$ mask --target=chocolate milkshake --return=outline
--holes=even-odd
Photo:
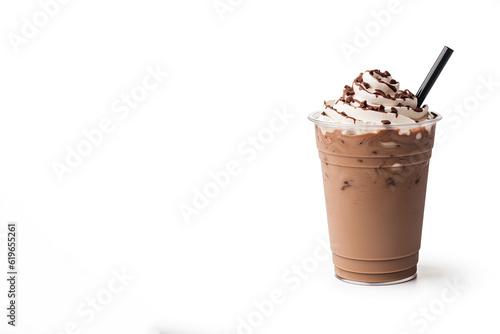
[[[440,115],[428,111],[428,106],[417,107],[417,98],[409,91],[400,89],[399,84],[387,71],[371,70],[360,74],[350,86],[345,86],[343,94],[338,100],[325,101],[322,111],[312,113],[308,118],[315,123],[317,146],[321,160],[331,246],[336,275],[345,280],[375,284],[386,284],[402,282],[414,278],[416,274],[422,227],[429,161],[434,141],[435,123],[441,119]]]

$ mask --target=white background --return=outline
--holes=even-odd
[[[498,269],[498,136],[500,81],[498,34],[500,5],[497,1],[449,2],[403,0],[381,27],[372,14],[390,9],[389,1],[228,1],[230,9],[220,15],[211,1],[160,1],[156,0],[68,1],[39,31],[16,48],[9,39],[42,9],[36,0],[1,1],[0,124],[0,264],[0,333],[333,333],[431,333],[486,332],[497,327]],[[365,69],[389,70],[404,88],[416,91],[445,43],[456,51],[426,101],[433,110],[444,114],[439,142],[435,146],[430,171],[419,273],[416,281],[389,287],[365,287],[346,284],[334,279],[331,259],[310,262],[319,239],[328,240],[320,166],[308,113],[319,108],[325,99],[339,98],[343,87]],[[12,220],[19,223],[18,328],[6,326],[6,224]],[[179,204],[191,205],[195,191],[210,182],[209,173],[222,170],[231,159],[239,162],[241,170],[188,224],[179,211]],[[59,181],[52,165],[65,162],[68,146],[74,148],[85,138],[81,131],[95,129],[103,119],[112,119],[114,127],[81,163]],[[147,67],[168,71],[168,77],[122,121],[112,108],[113,102],[142,83]],[[270,124],[274,109],[285,109],[296,117],[248,162],[237,148]],[[240,317],[246,321],[257,309],[254,302],[268,299],[275,288],[284,293],[284,301],[260,321],[258,327],[237,331]],[[305,262],[312,273],[300,281],[300,289],[283,280],[292,266]],[[357,32],[369,28],[371,37],[349,58],[341,50],[342,42],[354,45]],[[134,277],[120,293],[112,294],[106,289],[118,270]],[[106,303],[93,319],[76,311],[96,296]],[[442,292],[455,282],[462,286],[448,304],[441,301]],[[482,82],[490,80],[496,83],[489,92]],[[430,308],[428,319],[420,314]]]

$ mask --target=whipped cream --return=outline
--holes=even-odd
[[[427,104],[417,108],[418,101],[416,96],[407,89],[401,91],[399,82],[393,79],[388,71],[382,72],[379,70],[369,70],[362,73],[353,81],[352,86],[345,85],[342,97],[337,100],[333,100],[325,101],[322,112],[317,120],[343,124],[372,124],[376,125],[403,124],[411,124],[426,120],[435,118],[436,114],[429,112]]]

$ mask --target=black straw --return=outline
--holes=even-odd
[[[421,107],[422,104],[441,72],[453,52],[452,48],[445,46],[427,76],[422,84],[419,89],[416,95],[418,100],[418,104],[417,107]]]

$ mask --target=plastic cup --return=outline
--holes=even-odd
[[[338,124],[318,120],[319,112],[309,114],[309,119],[315,123],[316,141],[322,168],[330,241],[336,276],[341,279],[353,283],[374,285],[395,284],[416,278],[418,257],[420,247],[429,161],[434,143],[435,127],[441,116],[437,115],[434,119],[407,125],[384,125]]]

